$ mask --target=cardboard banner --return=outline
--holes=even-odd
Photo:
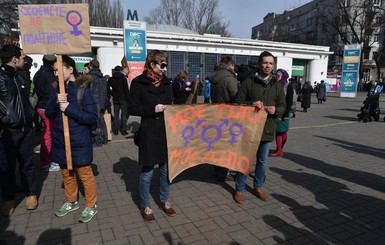
[[[88,4],[53,4],[49,5],[18,5],[22,47],[25,53],[30,54],[76,54],[90,52],[91,47],[89,21]]]
[[[197,104],[195,105],[168,105],[165,111],[165,119],[168,153],[169,180],[171,181],[179,174],[185,170],[200,164],[206,163],[223,167],[228,168],[232,170],[241,172],[247,175],[256,158],[256,152],[259,146],[267,116],[267,113],[263,110],[255,111],[255,107],[224,104]]]

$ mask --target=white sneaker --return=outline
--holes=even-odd
[[[58,163],[53,162],[50,164],[49,171],[49,172],[53,172],[60,171],[60,167]]]

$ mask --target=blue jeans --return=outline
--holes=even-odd
[[[259,147],[257,151],[257,159],[254,176],[254,188],[261,188],[263,185],[268,164],[268,155],[270,147],[271,141],[261,141]],[[236,191],[239,192],[244,192],[246,183],[247,176],[239,172],[237,172],[236,179]]]
[[[154,170],[154,166],[143,166],[141,171],[139,183],[140,201],[141,208],[145,208],[150,206],[150,197],[149,199],[151,181],[153,174]],[[164,202],[168,201],[169,195],[169,184],[167,174],[167,163],[160,163],[159,166],[160,189],[160,202]]]

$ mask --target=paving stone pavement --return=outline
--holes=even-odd
[[[25,201],[22,196],[18,196],[18,205],[14,216],[0,218],[0,239],[6,244],[176,244],[302,244],[385,244],[385,124],[382,113],[380,122],[361,123],[357,121],[357,115],[365,97],[365,93],[359,93],[356,99],[340,98],[335,94],[329,93],[326,103],[317,104],[314,95],[312,104],[307,113],[298,111],[296,117],[292,119],[283,158],[270,158],[266,181],[263,188],[270,196],[270,202],[262,202],[252,194],[252,178],[248,178],[244,205],[236,204],[232,199],[235,183],[231,181],[219,182],[213,179],[211,165],[201,165],[188,170],[179,175],[170,187],[170,201],[177,213],[176,217],[168,217],[157,207],[159,186],[157,174],[154,175],[151,193],[151,201],[156,219],[156,223],[148,224],[143,221],[138,209],[139,202],[138,179],[140,168],[137,162],[137,148],[133,143],[132,131],[138,127],[138,118],[130,117],[130,134],[126,136],[116,136],[106,145],[94,148],[94,171],[96,176],[99,212],[88,224],[77,223],[82,208],[61,218],[55,217],[53,213],[65,200],[62,184],[62,177],[59,172],[39,173],[41,181],[41,190],[38,210],[28,211],[24,208]],[[79,204],[84,207],[84,197],[80,194]],[[384,94],[381,99],[381,106],[385,109]]]

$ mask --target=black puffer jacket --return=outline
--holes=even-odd
[[[0,118],[1,128],[20,129],[27,127],[29,128],[32,127],[33,117],[33,109],[30,103],[27,95],[29,94],[28,87],[23,80],[19,78],[17,71],[13,67],[3,64],[0,69]]]
[[[52,88],[57,86],[55,86],[57,79],[57,77],[55,76],[53,67],[48,65],[43,65],[38,71],[35,75],[33,79],[34,85],[34,89],[37,95],[38,99],[37,109],[38,108],[45,109],[45,108],[50,96]]]
[[[92,68],[89,73],[88,75],[90,75],[93,79],[90,86],[93,95],[96,102],[98,106],[98,110],[102,110],[106,108],[106,104],[107,92],[107,83],[103,77],[103,75],[100,69],[98,68]]]

